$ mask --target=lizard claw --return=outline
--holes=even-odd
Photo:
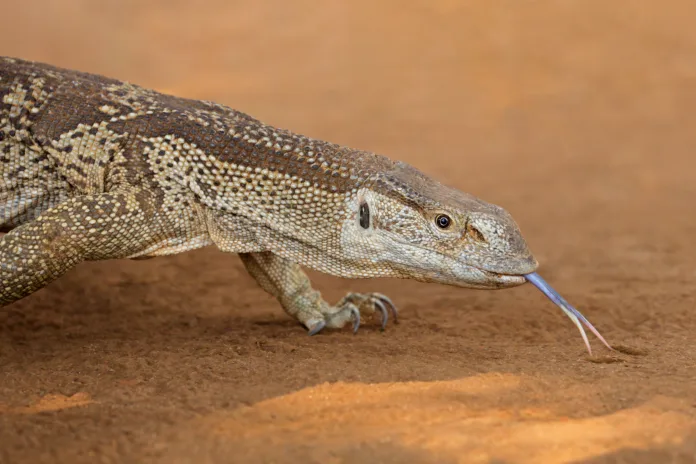
[[[309,330],[308,335],[311,336],[315,335],[325,328],[326,324],[326,322],[322,320],[318,322]]]
[[[398,311],[391,299],[386,296],[379,293],[375,293],[374,296],[379,300],[377,300],[382,306],[386,305],[391,312],[394,319],[394,323],[398,323]],[[385,316],[383,319],[383,324],[382,329],[386,324],[387,317],[385,313],[381,307],[380,309]]]
[[[358,331],[360,324],[361,320],[360,319],[360,311],[354,306],[353,305],[350,309],[354,320],[353,327],[353,331],[354,335]]]
[[[381,330],[385,330],[387,324],[389,319],[389,312],[393,315],[395,324],[398,320],[398,312],[391,299],[384,295],[379,293],[368,293],[364,294],[356,293],[349,293],[338,306],[346,306],[350,307],[351,318],[354,322],[354,331],[356,331],[360,323],[360,313],[367,314],[375,312],[379,312],[381,316]]]
[[[388,312],[384,304],[379,300],[375,300],[375,306],[380,310],[382,318],[381,330],[385,330],[388,320]]]
[[[392,301],[387,297],[378,293],[349,293],[333,307],[327,305],[323,312],[316,314],[312,314],[309,319],[305,324],[308,330],[308,334],[312,336],[327,328],[340,328],[351,321],[353,333],[357,333],[360,327],[363,316],[372,314],[378,312],[381,317],[381,331],[385,330],[391,314],[396,322],[398,317],[398,313]]]

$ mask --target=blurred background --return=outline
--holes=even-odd
[[[394,382],[411,380],[436,381],[497,371],[547,377],[531,397],[516,397],[501,406],[507,411],[547,399],[564,418],[609,414],[665,394],[686,401],[680,411],[693,419],[694,342],[696,291],[696,214],[696,35],[694,2],[683,0],[381,0],[205,1],[157,0],[1,0],[0,53],[117,78],[168,93],[223,103],[275,126],[409,162],[437,179],[507,208],[516,219],[541,265],[540,273],[570,301],[575,302],[611,342],[633,346],[647,356],[586,362],[578,333],[554,306],[527,287],[501,292],[476,292],[397,281],[347,282],[313,273],[313,280],[331,302],[350,290],[377,290],[397,297],[405,322],[382,337],[372,333],[356,338],[342,332],[310,341],[246,275],[236,258],[209,249],[145,262],[88,263],[0,316],[0,401],[20,405],[47,392],[88,394],[100,404],[61,421],[3,416],[0,403],[0,442],[12,443],[8,456],[37,463],[31,449],[53,450],[68,461],[88,449],[138,460],[138,450],[160,440],[160,452],[172,444],[163,431],[180,430],[180,451],[200,459],[187,435],[191,428],[176,421],[217,410],[230,410],[326,381]],[[579,458],[608,451],[621,440],[602,448],[584,425],[554,441]],[[618,433],[628,424],[662,424],[641,413],[608,427]],[[273,459],[300,459],[305,451],[290,451],[285,447],[266,449]],[[485,450],[504,450],[502,443],[485,435],[479,443]],[[259,449],[236,441],[235,453],[256,453]],[[498,394],[475,402],[498,408]],[[667,455],[640,455],[647,462],[663,462]],[[80,435],[96,444],[64,444]],[[634,443],[648,443],[654,431],[647,430]],[[80,431],[59,429],[56,424],[77,424]],[[324,442],[319,431],[307,445]],[[352,455],[359,463],[372,453]],[[430,451],[447,449],[438,441]],[[532,450],[547,449],[544,440]]]

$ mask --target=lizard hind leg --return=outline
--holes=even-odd
[[[386,326],[390,309],[396,322],[396,308],[389,298],[377,293],[350,293],[335,305],[331,305],[321,298],[320,293],[312,288],[308,277],[297,264],[270,252],[242,253],[240,257],[251,276],[255,278],[261,287],[276,298],[289,315],[304,325],[309,330],[309,335],[313,335],[325,328],[340,328],[351,322],[355,333],[361,324],[361,315],[373,315],[378,309],[382,318],[382,329]]]

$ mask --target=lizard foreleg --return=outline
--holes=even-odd
[[[392,312],[396,321],[397,311],[390,299],[378,293],[350,293],[334,306],[323,300],[319,292],[313,289],[308,277],[297,264],[270,252],[259,253],[242,253],[240,256],[250,275],[255,278],[261,287],[277,299],[287,313],[308,328],[310,336],[316,334],[325,327],[334,328],[341,328],[349,321],[353,321],[353,330],[357,331],[360,324],[361,314],[373,314],[377,308],[382,316],[382,328],[386,325],[388,318],[387,306]]]

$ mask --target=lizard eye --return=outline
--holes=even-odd
[[[365,201],[360,205],[359,214],[359,222],[361,227],[368,230],[370,223],[370,214],[368,205]]]
[[[435,221],[438,227],[442,229],[446,229],[450,226],[452,221],[450,217],[444,214],[439,214],[435,219]]]

